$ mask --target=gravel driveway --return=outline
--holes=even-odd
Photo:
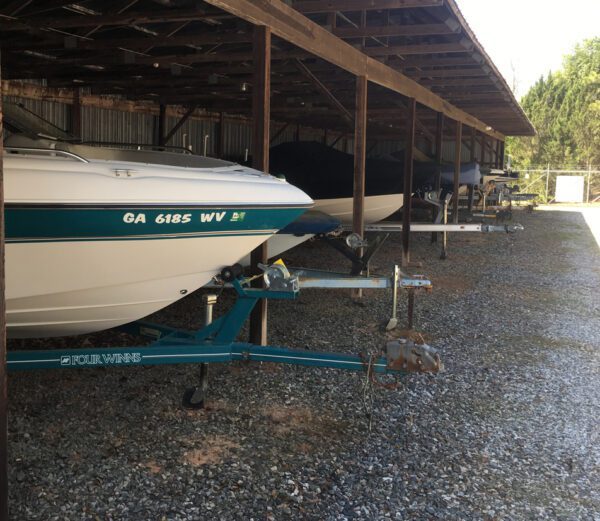
[[[182,390],[194,382],[197,367],[185,366],[16,373],[10,376],[9,450],[11,515],[13,520],[342,520],[346,519],[483,520],[600,520],[600,251],[580,212],[518,212],[514,219],[527,227],[518,236],[466,234],[451,236],[449,261],[440,261],[425,234],[413,236],[413,259],[425,262],[421,271],[434,281],[434,292],[417,298],[416,325],[442,353],[446,370],[438,376],[407,376],[397,390],[365,389],[363,376],[338,371],[253,364],[212,365],[210,407],[203,411],[186,411],[179,407]],[[352,303],[347,291],[306,290],[298,302],[274,302],[270,307],[270,333],[272,343],[322,349],[372,348],[385,342],[381,326],[389,316],[389,292],[367,292],[361,304]],[[336,269],[347,264],[327,246],[312,243],[291,252],[292,264]],[[160,313],[162,319],[179,325],[198,326],[202,313],[200,295],[193,295]],[[387,271],[400,255],[400,237],[388,242],[373,264]],[[120,343],[126,340],[114,332],[55,343],[61,345]]]

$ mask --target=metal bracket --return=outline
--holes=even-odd
[[[351,261],[352,263],[351,275],[358,275],[365,271],[368,271],[369,264],[371,259],[377,252],[388,238],[389,234],[375,236],[373,240],[368,243],[364,240],[364,244],[368,244],[367,250],[360,255],[359,251],[362,246],[359,246],[356,250],[348,245],[346,241],[343,241],[336,238],[331,238],[326,235],[320,236],[326,243],[331,246]]]

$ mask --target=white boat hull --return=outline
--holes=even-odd
[[[383,220],[403,207],[403,194],[390,194],[392,195],[372,196],[365,197],[365,206],[364,210],[365,224],[372,224]],[[338,199],[315,200],[314,209],[338,218],[342,224],[352,224],[353,198],[340,198]],[[279,233],[267,240],[268,254],[269,258],[274,258],[291,249],[313,238],[314,234],[299,235]],[[240,261],[243,266],[250,266],[250,256],[248,255]]]
[[[265,174],[235,165],[216,163],[209,167],[173,167],[164,165],[64,157],[57,153],[46,158],[38,152],[25,151],[5,155],[6,233],[6,298],[8,335],[15,338],[61,336],[94,332],[137,320],[170,304],[204,285],[225,266],[231,265],[299,216],[313,204],[310,198],[295,187]]]
[[[167,240],[168,244],[159,244],[154,240],[44,243],[36,244],[8,244],[6,252],[7,286],[7,325],[10,336],[14,338],[59,336],[82,334],[107,329],[136,320],[161,309],[208,283],[214,275],[263,242],[266,236],[251,236],[186,238]]]
[[[365,197],[364,210],[364,216],[365,224],[370,224],[378,222],[388,217],[403,207],[403,194],[390,194],[388,195],[371,196]],[[314,209],[321,211],[339,219],[344,224],[351,224],[353,212],[353,198],[340,198],[338,199],[327,199],[315,200]]]

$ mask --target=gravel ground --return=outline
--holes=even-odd
[[[447,369],[438,376],[406,376],[397,390],[372,389],[371,422],[364,406],[364,376],[337,371],[253,364],[211,365],[211,399],[207,411],[186,411],[179,407],[182,390],[193,382],[197,369],[191,366],[56,371],[19,373],[10,375],[9,447],[11,515],[13,520],[342,520],[346,519],[485,520],[523,519],[600,520],[600,250],[579,212],[518,212],[515,219],[527,227],[518,236],[462,234],[451,237],[449,261],[440,261],[424,235],[413,236],[413,259],[425,262],[421,271],[434,281],[434,293],[417,297],[416,325],[441,352]],[[290,346],[357,351],[382,345],[385,337],[380,325],[389,317],[390,295],[386,292],[367,292],[361,304],[352,303],[347,291],[306,290],[298,301],[271,304],[270,341]],[[341,257],[319,244],[309,244],[290,253],[292,263],[339,269]],[[160,313],[164,321],[196,327],[202,314],[200,295],[193,295]],[[398,237],[385,245],[373,264],[387,271],[401,250]],[[102,344],[125,340],[115,333],[105,333],[82,340]]]

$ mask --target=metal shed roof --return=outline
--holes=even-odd
[[[96,94],[117,94],[125,98],[175,105],[191,105],[215,111],[250,115],[252,82],[252,23],[273,27],[272,118],[334,129],[351,128],[354,105],[354,75],[366,75],[374,85],[369,91],[370,133],[383,139],[397,135],[403,127],[407,109],[398,93],[418,99],[418,131],[433,134],[437,111],[501,140],[506,135],[532,135],[534,130],[499,72],[474,36],[453,0],[299,0],[285,4],[279,0],[140,0],[18,1],[0,7],[0,47],[3,51],[4,78],[45,78],[52,87],[88,87]]]

